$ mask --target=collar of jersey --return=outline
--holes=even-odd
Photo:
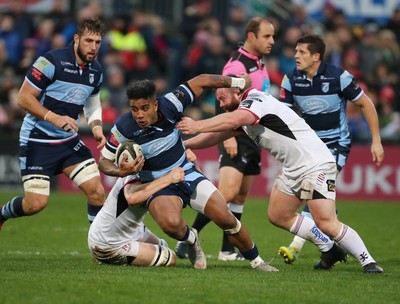
[[[239,48],[238,51],[247,57],[256,61],[259,60],[259,57],[252,54],[248,52],[242,48]]]

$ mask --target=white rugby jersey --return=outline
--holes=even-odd
[[[313,172],[321,165],[331,162],[335,162],[334,158],[326,146],[306,122],[291,109],[267,93],[252,89],[245,96],[237,109],[249,111],[258,119],[253,125],[243,126],[243,130],[258,144],[268,150],[270,154],[282,163],[283,167],[283,173],[288,177],[295,180],[305,173]]]
[[[121,245],[133,240],[142,240],[144,229],[143,221],[148,209],[139,205],[129,206],[123,193],[123,189],[126,184],[139,180],[136,176],[128,176],[123,178],[118,179],[110,192],[104,205],[95,218],[89,229],[89,239],[93,242],[100,245]]]

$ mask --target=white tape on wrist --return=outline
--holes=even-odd
[[[231,87],[234,88],[244,89],[246,82],[247,81],[243,78],[238,78],[232,77],[231,80]]]

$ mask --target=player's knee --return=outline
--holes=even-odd
[[[176,238],[180,234],[179,232],[185,229],[185,227],[184,223],[181,218],[174,217],[170,216],[172,217],[166,217],[161,220],[158,220],[158,223],[163,231],[168,235],[171,237]]]
[[[101,183],[98,183],[88,191],[86,193],[89,202],[93,205],[97,206],[101,206],[104,204],[105,196],[105,192],[104,188]]]
[[[237,190],[233,189],[229,189],[223,188],[221,189],[219,189],[219,190],[226,201],[226,202],[230,202],[234,200],[237,195]]]
[[[167,247],[159,245],[156,245],[156,252],[154,256],[153,260],[150,265],[151,266],[175,266],[176,262],[176,255],[174,251]]]
[[[236,222],[234,227],[230,228],[224,229],[224,231],[227,235],[231,235],[236,234],[240,231],[241,227],[241,222],[237,219],[235,217]]]

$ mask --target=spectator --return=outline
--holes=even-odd
[[[0,16],[0,40],[4,41],[5,46],[7,54],[7,59],[8,63],[14,66],[17,66],[21,58],[22,50],[22,38],[20,34],[16,31],[15,26],[15,21],[12,15],[8,14],[4,14],[6,15]]]

